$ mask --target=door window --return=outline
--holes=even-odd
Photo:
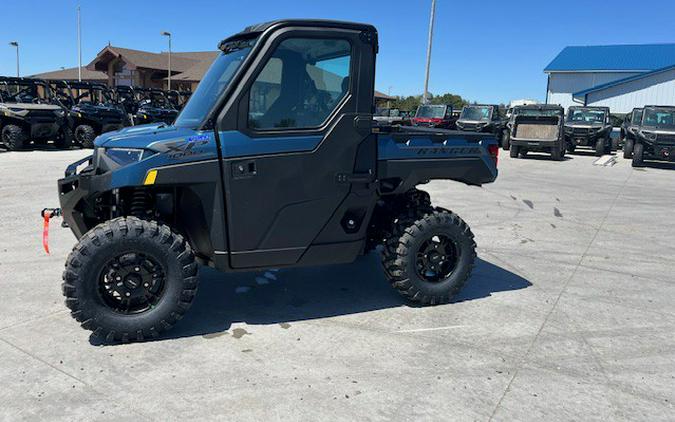
[[[347,40],[311,38],[290,38],[281,42],[258,76],[250,89],[248,111],[248,126],[253,129],[264,130],[287,128],[310,128],[320,126],[336,108],[349,91],[351,58],[351,45]]]

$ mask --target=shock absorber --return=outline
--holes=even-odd
[[[132,194],[131,201],[130,210],[130,214],[136,217],[141,218],[145,216],[147,207],[146,208],[147,200],[147,194],[144,189],[135,189]]]

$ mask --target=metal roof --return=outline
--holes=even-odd
[[[572,46],[564,48],[552,62],[545,68],[543,72],[570,72],[593,71],[651,71],[670,66],[675,64],[675,43],[668,44],[622,45],[598,46]]]
[[[587,94],[593,92],[602,90],[619,85],[633,81],[643,79],[651,76],[657,74],[671,70],[675,68],[675,64],[673,64],[662,68],[632,76],[620,79],[599,85],[580,91],[573,93],[574,98],[582,97]]]

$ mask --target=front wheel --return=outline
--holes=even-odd
[[[605,149],[605,142],[604,138],[600,138],[596,140],[595,147],[595,154],[596,156],[600,156],[604,155]]]
[[[449,211],[438,209],[412,222],[402,219],[393,233],[399,233],[396,239],[391,239],[387,242],[390,246],[383,249],[382,260],[386,275],[394,288],[407,299],[421,304],[432,305],[449,302],[461,288],[469,277],[473,268],[476,256],[474,237],[469,227],[460,217]]]
[[[71,147],[73,143],[73,135],[72,131],[70,127],[63,127],[57,137],[55,141],[55,146],[60,148],[67,149]]]
[[[75,138],[78,142],[84,148],[93,148],[94,142],[96,136],[94,128],[89,125],[83,124],[76,127],[75,132]]]
[[[640,143],[636,143],[633,148],[632,165],[632,167],[641,168],[639,167],[644,167],[644,145]]]
[[[63,293],[72,316],[85,328],[109,342],[122,341],[138,341],[156,337],[162,332],[171,328],[188,310],[196,293],[198,268],[190,246],[181,235],[171,231],[168,226],[132,217],[116,219],[100,224],[83,236],[68,257],[63,277]]]
[[[632,159],[633,152],[634,146],[634,141],[631,139],[626,138],[623,148],[623,155],[624,159]]]
[[[2,141],[8,149],[14,151],[23,149],[24,146],[27,141],[27,135],[23,128],[17,125],[9,124],[2,128],[2,134],[1,132]]]
[[[551,156],[554,161],[561,161],[563,158],[564,154],[564,150],[560,147],[554,146],[551,150]]]
[[[510,148],[510,133],[508,130],[504,130],[502,133],[501,145],[504,151],[505,150],[509,150]]]

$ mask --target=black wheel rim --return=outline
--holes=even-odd
[[[109,260],[103,268],[98,279],[98,292],[105,305],[116,312],[124,314],[134,314],[144,312],[155,307],[161,299],[164,292],[165,282],[165,272],[161,265],[152,257],[142,253],[132,252],[119,255]]]
[[[418,276],[429,282],[435,283],[440,282],[450,277],[456,268],[459,260],[460,251],[456,243],[450,237],[443,235],[435,235],[421,244],[416,255],[416,268]]]

